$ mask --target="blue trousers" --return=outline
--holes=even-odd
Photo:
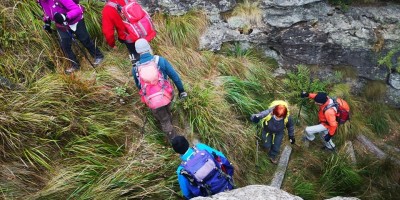
[[[275,159],[278,154],[279,154],[280,148],[284,134],[283,133],[277,134],[269,133],[268,134],[266,130],[263,130],[262,134],[263,146],[265,148],[268,150],[269,150],[268,155],[270,157],[274,159]]]

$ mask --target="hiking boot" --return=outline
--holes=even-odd
[[[271,163],[276,164],[278,163],[277,159],[275,159],[271,157],[269,157],[269,161],[270,159]]]
[[[103,62],[104,58],[105,57],[97,57],[99,58],[95,58],[93,65],[94,63],[94,65],[98,65]]]
[[[72,67],[68,68],[65,70],[65,74],[69,75],[70,74],[74,72],[79,70],[79,66],[73,65]]]

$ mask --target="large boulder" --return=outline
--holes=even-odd
[[[201,197],[191,198],[194,200],[250,200],[248,199],[255,200],[277,200],[275,199],[284,200],[302,200],[302,198],[291,194],[287,192],[277,188],[269,186],[263,185],[251,185],[241,188],[235,189],[231,191],[219,193],[210,197]],[[328,200],[359,200],[358,198],[350,197],[335,197]]]
[[[244,187],[232,190],[233,191],[224,192],[214,195],[211,197],[201,197],[191,198],[194,200],[250,200],[248,199],[255,200],[273,200],[277,199],[284,200],[301,200],[303,199],[299,197],[288,193],[282,190],[272,187],[264,185],[252,185]]]

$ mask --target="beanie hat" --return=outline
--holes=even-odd
[[[147,40],[145,39],[142,38],[138,39],[135,43],[135,48],[137,52],[137,53],[141,54],[146,52],[150,52],[151,48]]]
[[[183,154],[187,151],[189,147],[189,143],[184,136],[177,136],[173,138],[171,142],[173,148],[176,153]]]
[[[314,99],[315,102],[318,103],[324,104],[328,100],[327,98],[327,94],[323,92],[318,92]]]

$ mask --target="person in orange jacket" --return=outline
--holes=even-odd
[[[326,109],[324,108],[333,103],[333,100],[327,96],[327,94],[323,92],[313,93],[302,92],[301,95],[302,98],[307,98],[314,99],[315,103],[319,106],[319,110],[318,114],[319,124],[312,126],[307,126],[305,129],[305,138],[310,141],[314,141],[316,133],[321,133],[321,138],[326,142],[324,143],[325,147],[330,150],[334,150],[335,145],[331,139],[334,135],[338,126],[338,122],[336,120],[336,112],[333,107]]]
[[[136,52],[135,45],[135,41],[130,41],[127,37],[127,31],[120,15],[115,7],[117,5],[123,6],[126,4],[126,0],[108,0],[104,7],[102,11],[102,31],[107,43],[110,47],[114,49],[116,48],[115,43],[115,38],[114,34],[115,30],[117,31],[118,41],[126,45],[129,52],[129,56],[133,63],[138,60],[140,55]]]

